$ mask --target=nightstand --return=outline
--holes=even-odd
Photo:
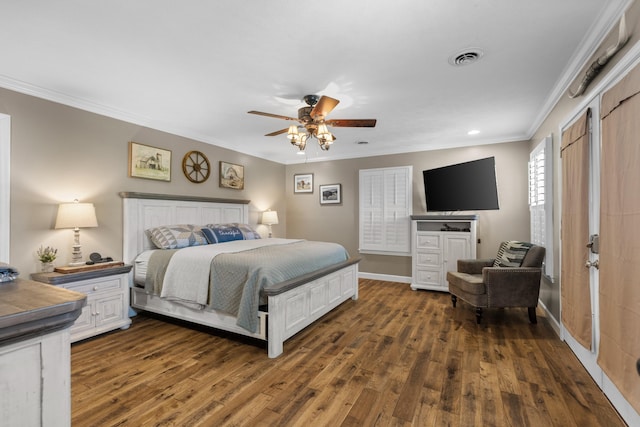
[[[71,328],[71,342],[82,340],[115,329],[127,329],[131,323],[129,316],[129,285],[128,274],[133,266],[130,265],[120,265],[87,271],[68,273],[35,273],[31,275],[32,280],[41,282],[82,293],[87,295],[87,304],[83,309],[81,314]]]

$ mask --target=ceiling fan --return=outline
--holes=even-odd
[[[336,139],[334,135],[328,130],[327,126],[344,127],[375,127],[376,123],[376,119],[337,119],[325,120],[326,116],[337,106],[339,100],[326,96],[318,97],[318,95],[305,95],[302,100],[308,105],[298,110],[298,118],[291,117],[256,111],[250,111],[247,113],[299,122],[299,125],[292,125],[288,127],[265,135],[266,136],[274,136],[286,133],[292,144],[298,147],[300,151],[304,151],[308,137],[315,137],[318,141],[321,149],[327,151]],[[298,129],[301,125],[304,129],[301,133]]]

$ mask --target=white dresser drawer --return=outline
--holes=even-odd
[[[424,233],[417,233],[416,238],[416,249],[428,249],[439,250],[441,247],[441,235],[436,234]]]
[[[416,266],[423,267],[428,266],[426,267],[430,267],[439,268],[442,264],[442,257],[441,253],[437,252],[424,252],[420,251],[416,253]]]
[[[442,274],[441,270],[428,269],[420,268],[416,268],[416,282],[417,284],[433,286],[441,286],[442,278],[441,280]]]
[[[124,282],[120,277],[106,277],[102,279],[94,279],[90,281],[84,281],[75,283],[65,284],[64,287],[68,289],[87,294],[88,295],[95,293],[112,291],[122,289]]]

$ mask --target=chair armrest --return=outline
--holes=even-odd
[[[493,259],[461,259],[457,261],[457,271],[462,273],[471,274],[482,274],[483,268],[492,266],[495,260]]]
[[[536,307],[538,302],[542,269],[537,267],[518,267],[514,268],[494,267],[487,267],[482,270],[483,282],[486,287],[489,307]]]

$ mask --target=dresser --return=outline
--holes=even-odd
[[[71,328],[71,343],[116,329],[127,329],[131,323],[129,316],[129,286],[128,274],[132,267],[128,265],[112,267],[74,273],[36,273],[31,275],[32,279],[45,283],[85,294],[87,298],[87,304],[82,311],[82,313]]]
[[[11,282],[0,283],[0,426],[24,426],[67,427],[71,424],[70,355],[69,327],[79,315],[86,301],[86,295],[29,280],[17,279]]]
[[[447,292],[446,272],[457,270],[457,260],[462,259],[471,259],[476,258],[476,241],[477,215],[411,215],[412,276],[411,289],[415,290],[420,289],[442,291]]]

